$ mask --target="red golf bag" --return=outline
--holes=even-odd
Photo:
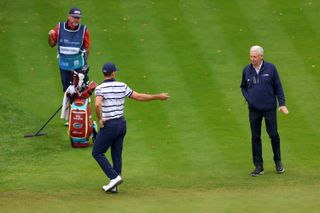
[[[90,85],[80,82],[83,85],[79,85],[79,79],[78,73],[74,72],[74,85],[78,85],[75,88],[75,93],[69,95],[70,103],[69,121],[69,125],[68,134],[69,134],[72,147],[85,147],[89,146],[89,141],[92,136],[93,143],[97,133],[96,130],[96,123],[92,119],[90,103],[90,97],[97,85],[94,81],[89,84]]]

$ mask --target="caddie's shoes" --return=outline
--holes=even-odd
[[[102,191],[103,190],[106,192],[110,191],[111,189],[118,185],[122,183],[123,181],[120,175],[119,175],[115,178],[110,180],[109,184],[102,187]]]
[[[280,174],[284,173],[285,170],[281,162],[282,161],[279,161],[275,163],[276,165],[276,171],[279,175]]]
[[[251,171],[251,176],[256,177],[261,175],[264,174],[264,170],[263,167],[256,167],[254,171],[252,173]]]

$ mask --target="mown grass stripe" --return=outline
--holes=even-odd
[[[113,16],[102,16],[101,21],[97,21],[101,31],[99,32],[106,41],[110,57],[104,56],[103,62],[110,60],[114,61],[120,68],[117,79],[125,82],[134,90],[143,84],[142,88],[152,88],[153,86],[145,80],[141,83],[141,79],[137,79],[137,75],[135,73],[138,67],[140,72],[147,70],[144,56],[141,52],[138,41],[131,26],[133,21],[127,11],[131,4],[127,4],[123,5],[119,4],[110,5],[110,11],[118,11],[116,12],[112,12]],[[157,133],[159,127],[159,123],[154,123],[150,124],[148,121],[154,119],[146,119],[160,111],[157,107],[153,112],[148,109],[153,106],[147,103],[132,103],[133,101],[128,99],[126,102],[125,116],[128,122],[128,133],[125,140],[125,144],[124,159],[126,159],[127,169],[123,171],[135,175],[127,177],[134,182],[144,179],[146,183],[139,183],[136,185],[145,184],[150,184],[153,180],[147,181],[142,177],[156,177],[161,163],[163,163],[156,159],[155,149],[159,147],[157,144],[159,144]],[[95,12],[99,13],[100,9],[104,10],[103,7],[97,7]],[[108,19],[112,23],[117,23],[113,25],[103,22]],[[129,61],[127,59],[134,57],[135,60]],[[101,79],[103,75],[99,73]],[[106,29],[106,31],[102,31],[101,29]],[[139,132],[138,136],[135,132]]]
[[[220,106],[219,102],[215,104],[224,109],[223,115],[228,115],[228,119],[224,122],[228,123],[228,127],[224,126],[223,128],[229,129],[233,137],[229,139],[227,143],[219,145],[228,150],[231,145],[235,150],[244,149],[244,152],[236,152],[228,159],[239,164],[244,162],[237,160],[245,158],[249,162],[251,157],[244,158],[249,155],[250,138],[249,133],[249,127],[247,115],[247,107],[243,100],[239,87],[244,58],[247,59],[248,51],[247,49],[250,44],[241,41],[248,36],[254,37],[254,35],[246,24],[246,20],[238,7],[236,3],[225,5],[221,2],[211,2],[209,1],[204,4],[190,3],[185,5],[184,12],[184,19],[188,20],[190,28],[198,47],[204,56],[210,56],[208,63],[209,70],[212,74],[207,77],[214,83],[219,91],[225,105]],[[191,15],[195,13],[200,14],[195,17]],[[237,54],[245,51],[245,55]],[[203,28],[203,26],[210,26],[210,28]]]
[[[182,143],[180,137],[176,134],[178,131],[171,121],[169,113],[170,107],[172,100],[165,102],[152,103],[143,109],[145,114],[151,114],[148,116],[157,122],[144,127],[146,138],[150,144],[150,151],[156,160],[159,172],[163,173],[164,176],[169,176],[169,178],[173,178],[186,170],[190,170],[189,161],[185,159],[185,155]],[[143,58],[144,66],[142,70],[145,75],[143,82],[148,89],[148,92],[155,92],[166,91],[168,85],[167,78],[171,70],[165,70],[158,68],[158,64],[153,60],[155,56],[162,61],[163,57],[168,53],[163,53],[163,42],[159,35],[158,29],[154,27],[154,18],[151,10],[147,10],[142,16],[134,16],[133,7],[142,11],[145,7],[150,7],[152,3],[145,2],[145,3],[129,5],[130,4],[121,4],[123,12],[128,18],[128,28],[134,36],[133,41],[136,41],[138,50]],[[140,115],[141,119],[146,119],[145,116]],[[142,121],[148,123],[148,120]]]
[[[273,1],[268,1],[270,6],[268,6],[274,9],[279,21],[278,23],[282,28],[284,32],[291,41],[294,48],[300,59],[304,61],[305,65],[305,70],[308,74],[313,76],[314,80],[319,85],[320,81],[320,77],[317,73],[317,70],[319,70],[319,63],[318,59],[320,55],[316,48],[313,47],[320,42],[319,38],[319,34],[314,28],[314,21],[310,21],[307,14],[304,13],[303,10],[306,6],[302,6],[300,1],[295,0],[292,4],[288,5],[287,3],[281,3]]]
[[[162,2],[158,14],[152,10],[160,1],[114,1],[110,2],[92,1],[59,1],[51,2],[32,0],[40,8],[30,10],[33,4],[5,0],[0,2],[1,9],[11,4],[10,28],[20,28],[21,16],[13,16],[20,6],[26,11],[40,10],[38,24],[34,29],[42,36],[39,41],[54,62],[48,67],[53,71],[40,73],[56,80],[57,85],[47,85],[54,93],[37,89],[41,87],[34,78],[24,88],[10,87],[9,92],[6,84],[14,86],[6,72],[1,79],[1,101],[3,133],[0,137],[1,152],[0,157],[0,205],[2,211],[31,212],[98,212],[102,211],[141,212],[194,212],[227,211],[248,212],[258,209],[262,211],[316,211],[318,205],[319,183],[317,144],[319,131],[311,127],[317,124],[319,116],[316,112],[318,84],[311,75],[304,76],[307,52],[297,53],[293,40],[278,22],[277,6],[270,6],[269,1],[237,1],[233,10],[234,1],[216,1],[194,0]],[[23,139],[18,136],[19,132],[26,130],[23,125],[36,125],[38,117],[31,121],[28,106],[22,113],[18,107],[24,107],[23,98],[12,95],[33,87],[33,91],[47,94],[46,101],[60,97],[60,79],[56,72],[55,52],[47,46],[45,33],[58,21],[65,18],[66,12],[72,6],[79,6],[85,14],[82,20],[91,28],[92,47],[90,79],[101,80],[101,64],[110,58],[122,67],[118,78],[127,82],[139,91],[157,92],[165,87],[173,97],[180,96],[165,103],[156,102],[147,104],[127,101],[129,130],[124,151],[125,183],[120,186],[120,193],[116,195],[105,194],[99,187],[107,181],[90,153],[91,149],[72,149],[69,144],[66,129],[54,119],[47,129],[48,137]],[[287,172],[283,175],[275,174],[271,157],[266,159],[266,173],[258,178],[251,178],[243,165],[249,161],[249,131],[245,106],[238,89],[239,81],[238,69],[248,62],[248,48],[254,38],[266,49],[266,58],[276,64],[282,77],[291,113],[288,117],[279,116],[280,135],[284,140],[284,161]],[[223,85],[229,90],[217,92],[225,96],[221,101],[224,106],[234,107],[226,121],[222,120],[223,110],[216,110],[207,120],[214,124],[214,133],[206,133],[205,139],[211,140],[211,134],[219,133],[213,142],[219,142],[219,155],[207,157],[210,149],[199,152],[192,150],[196,145],[190,143],[201,137],[204,130],[196,132],[198,121],[193,119],[197,112],[211,111],[210,106],[203,106],[199,109],[190,109],[195,114],[183,114],[190,107],[199,107],[194,103],[188,107],[187,103],[204,100],[202,96],[194,96],[199,91],[190,91],[193,81],[206,93],[210,83],[215,82],[217,87]],[[186,137],[186,142],[181,145],[188,156],[179,158],[187,164],[186,160],[194,159],[190,167],[193,171],[175,167],[182,166],[181,162],[163,165],[154,162],[160,160],[161,151],[168,151],[163,156],[174,156],[176,147],[165,145],[171,138],[176,141]],[[303,7],[303,13],[313,12],[306,18],[316,20],[319,3],[308,1],[293,1],[289,6]],[[206,85],[199,84],[197,80],[204,79],[205,72],[198,64],[195,70],[189,68],[199,57],[209,70],[214,70]],[[36,96],[33,107],[44,113],[51,110]],[[14,55],[17,59],[0,60],[1,72],[13,62],[19,60],[20,54]],[[156,135],[148,142],[141,142],[145,137],[144,131]],[[163,128],[166,135],[159,136],[152,124]],[[172,22],[183,23],[182,28],[169,22],[176,10],[178,15]],[[2,47],[6,47],[8,39],[0,33]],[[233,124],[227,127],[237,109],[239,113]],[[224,36],[223,31],[233,34],[239,41]],[[188,26],[187,34],[191,40],[175,30],[184,30]],[[191,72],[190,78],[182,75],[179,71],[185,67],[182,71]],[[222,154],[228,165],[219,166]],[[176,57],[182,57],[180,65],[189,65],[181,67],[176,64]],[[223,136],[224,130],[234,126],[234,130]],[[175,127],[167,130],[163,126],[166,122]],[[131,9],[128,17],[120,8]],[[157,81],[163,74],[170,76],[164,80]],[[242,32],[236,33],[239,26],[246,26]],[[305,113],[310,119],[313,112],[314,119],[306,122]],[[164,112],[167,118],[157,124]],[[184,48],[184,53],[179,49],[172,52],[172,48]],[[219,98],[218,94],[214,92],[210,97]],[[144,20],[150,25],[140,27]],[[171,84],[181,78],[183,83]],[[4,20],[0,17],[0,32]],[[267,155],[272,151],[267,141],[268,150]],[[31,37],[20,37],[28,42]],[[204,102],[215,104],[214,99]],[[313,28],[318,33],[315,29],[320,24],[316,22]],[[161,170],[167,166],[169,173]],[[203,164],[197,168],[197,160]],[[199,73],[200,78],[191,79]],[[210,9],[219,9],[219,14]],[[237,89],[231,90],[232,85],[236,85]],[[303,80],[308,83],[303,84],[297,80]],[[240,14],[239,24],[235,21]],[[224,12],[223,19],[217,19]],[[297,13],[295,21],[300,22]],[[2,48],[2,56],[7,52]],[[161,112],[149,113],[157,109]],[[150,158],[149,153],[157,155]],[[200,48],[193,54],[194,48]],[[136,59],[135,50],[139,50]],[[316,97],[306,103],[312,96]],[[190,44],[196,46],[189,49]],[[206,165],[208,170],[202,170]]]
[[[222,139],[222,135],[226,136],[228,131],[228,127],[221,127],[220,124],[232,120],[226,112],[226,107],[223,102],[224,96],[220,93],[220,89],[212,79],[209,66],[207,58],[203,58],[204,54],[199,47],[194,37],[190,31],[190,23],[185,20],[183,15],[180,10],[181,6],[175,2],[168,4],[170,8],[175,8],[175,10],[168,10],[165,17],[158,21],[157,25],[161,26],[164,37],[168,46],[169,52],[173,52],[175,62],[179,69],[179,77],[185,82],[187,91],[190,97],[186,105],[188,106],[187,111],[193,121],[191,125],[193,128],[192,132],[202,137],[192,138],[190,146],[194,151],[190,151],[190,155],[197,156],[197,153],[204,153],[200,158],[205,161],[209,159],[213,160],[204,164],[201,168],[208,172],[211,170],[216,172],[219,168],[227,165],[226,161],[228,157],[221,152],[221,148],[226,144],[227,138]],[[159,16],[165,6],[164,4],[155,5],[156,12]],[[234,124],[230,121],[230,127]],[[186,55],[186,50],[188,51]],[[202,166],[198,164],[197,166]]]

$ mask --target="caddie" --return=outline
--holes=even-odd
[[[90,38],[88,28],[84,25],[80,24],[82,13],[79,8],[71,8],[68,16],[68,20],[64,22],[59,22],[54,29],[51,29],[48,34],[48,42],[51,47],[58,45],[58,49],[59,65],[63,89],[64,93],[73,80],[73,73],[70,71],[74,70],[78,72],[85,72],[86,75],[88,71],[86,61],[89,53],[90,45]]]

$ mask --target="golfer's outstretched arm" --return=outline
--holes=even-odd
[[[131,98],[137,101],[143,101],[160,100],[165,100],[169,98],[168,93],[151,94],[140,93],[133,91],[133,92],[130,97]]]

